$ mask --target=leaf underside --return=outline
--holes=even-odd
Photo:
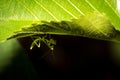
[[[45,34],[50,34],[61,35],[65,35],[80,36],[92,38],[96,39],[107,40],[114,40],[116,37],[119,31],[117,31],[114,27],[106,17],[106,16],[100,14],[96,12],[90,14],[85,16],[81,16],[81,18],[79,19],[73,19],[70,21],[63,21],[59,22],[51,21],[50,22],[42,21],[42,22],[38,24],[34,24],[27,28],[23,28],[22,31],[19,31],[17,32],[12,36],[7,39],[15,38],[18,38],[30,36]]]

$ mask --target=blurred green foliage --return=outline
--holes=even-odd
[[[14,56],[18,55],[19,51],[22,49],[20,45],[17,41],[18,40],[12,39],[7,41],[6,41],[2,43],[0,43],[0,71],[2,71],[6,65],[10,65]]]

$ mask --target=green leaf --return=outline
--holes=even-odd
[[[106,17],[105,15],[102,15],[96,12],[90,14],[85,16],[81,16],[81,18],[79,19],[74,19],[70,21],[66,21],[56,22],[53,21],[49,22],[45,22],[45,21],[39,24],[35,24],[30,27],[26,28],[23,28],[22,31],[16,32],[16,34],[15,34],[8,39],[14,38],[18,38],[22,37],[31,36],[43,34],[48,34],[65,35],[80,36],[92,38],[96,39],[109,40],[115,39],[118,33],[118,32],[114,27],[109,21]]]
[[[42,24],[41,21],[47,21],[49,24],[49,21],[51,26],[51,21],[62,24],[61,20],[62,21],[68,21],[68,23],[67,24],[72,21],[70,20],[73,19],[80,21],[78,20],[82,17],[80,16],[87,16],[90,12],[90,14],[96,12],[97,12],[102,15],[104,14],[112,24],[115,28],[115,29],[120,30],[120,25],[119,23],[120,19],[118,14],[114,6],[117,6],[110,3],[112,2],[109,0],[72,0],[0,0],[0,37],[0,41],[6,40],[9,37],[14,34],[14,32],[21,30],[21,28],[28,27],[32,24],[36,23],[41,24]],[[64,28],[65,24],[62,28],[58,29],[56,29],[55,33],[53,30],[52,33],[55,34],[59,33],[59,35],[63,35],[65,34],[69,35],[73,34],[71,33],[72,31],[66,31]],[[71,27],[73,30],[73,32],[78,29],[79,30],[77,26],[77,28],[75,28],[76,26],[75,25],[81,25],[77,23],[76,22],[74,26],[71,26]],[[23,36],[24,30],[22,30],[22,34],[18,34],[22,36]],[[73,24],[75,22],[73,21],[69,24]],[[85,28],[87,32],[87,30],[89,29]],[[59,27],[54,26],[57,28]],[[51,30],[53,29],[54,31],[53,27]],[[80,33],[81,31],[81,30],[79,31]],[[32,35],[31,32],[30,34]],[[88,37],[90,36],[85,36]],[[93,31],[92,29],[91,31]],[[47,30],[46,31],[47,33]]]

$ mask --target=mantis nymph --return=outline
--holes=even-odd
[[[45,38],[45,36],[42,37],[38,36],[34,36],[32,37],[33,41],[31,45],[30,49],[34,49],[32,48],[36,45],[39,49],[41,45],[41,42],[43,42],[51,49],[49,50],[54,50],[54,45],[56,45],[56,43],[53,39],[49,39],[49,40]],[[35,38],[35,39],[34,40],[34,38]]]

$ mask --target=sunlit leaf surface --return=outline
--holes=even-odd
[[[52,21],[56,22],[67,21],[71,21],[71,19],[78,19],[82,16],[86,16],[87,14],[97,12],[102,15],[104,14],[108,19],[114,27],[115,29],[120,30],[120,25],[119,23],[120,19],[118,14],[115,8],[116,5],[111,3],[113,2],[111,1],[115,1],[113,0],[93,0],[0,0],[0,41],[4,41],[7,38],[14,34],[14,32],[21,30],[21,28],[28,27],[32,24],[35,23],[40,23],[40,21]],[[62,34],[60,35],[64,35],[63,31],[59,30],[56,31]],[[74,27],[71,29],[74,29],[75,26],[71,26]],[[53,32],[53,34],[55,33],[56,35],[56,32]],[[87,32],[87,28],[85,28],[86,30]],[[67,33],[68,35],[70,34],[68,33]]]

